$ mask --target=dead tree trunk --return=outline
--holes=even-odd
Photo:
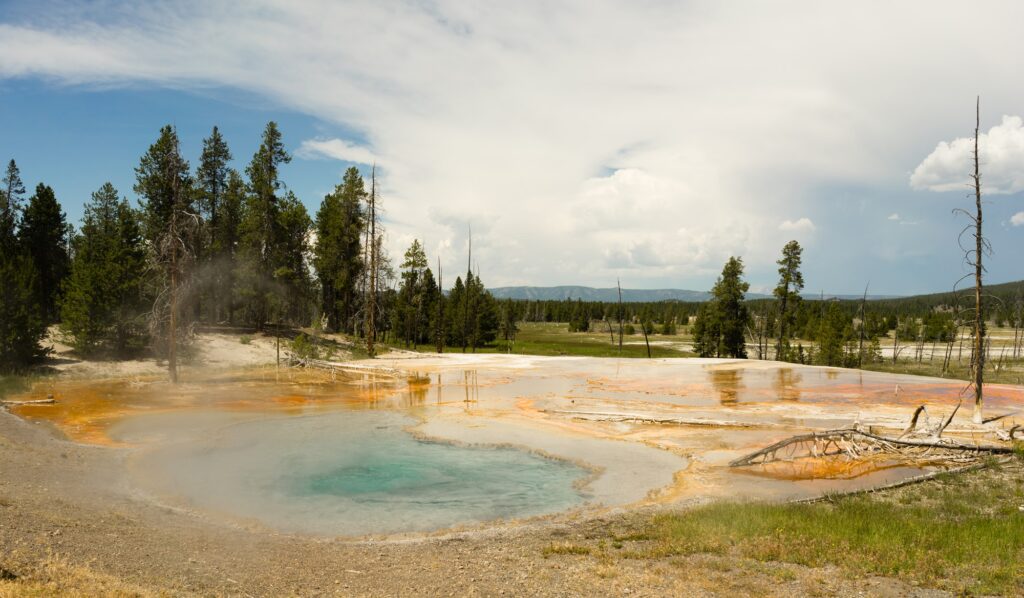
[[[470,225],[468,229],[468,246],[467,269],[467,277],[465,283],[465,288],[463,306],[462,339],[462,351],[465,353],[469,343],[469,329],[470,301],[472,290],[471,277],[472,279],[472,234]]]
[[[444,298],[442,274],[442,269],[440,259],[438,256],[438,288],[439,292],[436,319],[435,341],[438,354],[443,353],[444,345],[444,317],[443,304]]]
[[[617,279],[618,299],[617,309],[618,313],[619,335],[618,341],[619,347],[619,352],[621,353],[623,342],[623,318],[622,301],[621,284],[619,279]]]
[[[858,349],[858,368],[861,368],[863,364],[863,349],[865,337],[865,314],[866,300],[869,284],[866,284],[860,308],[860,329]]]
[[[176,335],[178,298],[177,261],[177,248],[175,247],[171,252],[170,292],[169,303],[168,357],[168,369],[170,382],[175,384],[178,383],[177,353],[177,340]],[[176,210],[172,215],[172,223],[176,218]],[[173,223],[171,229],[177,229]]]
[[[896,327],[894,331],[893,357],[893,365],[896,365],[899,352],[899,317],[897,317]]]
[[[368,283],[369,283],[367,302],[366,321],[366,331],[367,353],[370,358],[375,357],[375,313],[377,273],[377,247],[375,226],[376,222],[376,199],[375,164],[371,171],[371,191],[369,202],[370,245],[369,250],[370,258]]]
[[[640,324],[644,337],[647,353],[647,357],[651,359],[651,351],[648,339],[648,334],[646,330],[646,322],[642,321]]]
[[[982,191],[979,158],[980,103],[980,96],[976,104],[976,123],[973,154],[974,172],[972,176],[974,185],[975,205],[976,213],[973,219],[975,227],[974,238],[975,242],[974,253],[975,301],[975,357],[973,381],[975,400],[973,416],[973,421],[979,424],[983,422],[983,393],[985,354],[984,348],[985,332],[983,301],[983,255],[986,248],[983,234]]]

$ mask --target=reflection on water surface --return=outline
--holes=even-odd
[[[414,432],[457,442],[515,445],[585,464],[601,473],[586,486],[596,505],[643,501],[670,502],[693,496],[797,497],[874,485],[925,471],[893,463],[869,462],[844,465],[808,462],[744,472],[726,466],[732,459],[792,435],[860,423],[901,430],[913,408],[925,402],[936,415],[950,411],[961,395],[961,382],[767,362],[693,359],[630,360],[458,354],[410,359],[375,360],[392,374],[265,369],[204,375],[176,387],[159,380],[43,381],[19,398],[32,399],[54,394],[56,405],[24,405],[13,410],[21,416],[50,423],[75,441],[136,447],[144,451],[165,451],[170,445],[219,447],[209,439],[230,439],[241,422],[266,432],[291,429],[291,421],[335,421],[338,434],[278,436],[274,441],[284,454],[289,442],[320,454],[322,444],[348,457],[315,461],[324,470],[300,476],[304,505],[318,495],[344,495],[354,505],[355,488],[369,488],[365,496],[431,496],[431,490],[442,489],[426,502],[437,506],[440,494],[460,495],[450,481],[472,479],[497,500],[521,494],[537,511],[479,501],[484,513],[465,507],[465,521],[475,521],[507,513],[528,514],[562,509],[579,502],[579,496],[560,493],[581,469],[566,478],[550,468],[560,461],[540,460],[516,450],[513,459],[530,458],[506,465],[488,462],[501,452],[494,449],[451,461],[447,458],[466,449],[394,440],[395,461],[380,461],[355,449],[366,414],[403,417]],[[994,385],[986,389],[990,412],[1024,409],[1024,394],[1020,388]],[[489,486],[488,470],[513,471],[526,490]],[[529,490],[542,486],[553,502],[547,502]],[[203,508],[230,511],[229,504],[210,504]],[[267,493],[279,492],[283,486],[270,484]]]

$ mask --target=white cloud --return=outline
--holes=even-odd
[[[796,231],[807,232],[814,231],[816,227],[812,221],[809,218],[803,217],[794,221],[790,220],[786,220],[781,223],[778,228],[782,231]]]
[[[1009,194],[1024,190],[1024,121],[1018,116],[1003,116],[1001,124],[993,127],[978,136],[978,147],[983,193],[994,194]],[[936,148],[913,172],[910,179],[911,186],[916,189],[935,191],[965,191],[972,185],[974,138],[957,138],[950,142],[940,142]]]
[[[1012,216],[1010,221],[1013,226],[1024,226],[1024,212],[1018,212]]]
[[[887,218],[887,220],[894,221],[898,221],[901,219],[899,214],[897,213],[891,213]]]
[[[332,139],[316,139],[304,140],[295,152],[297,156],[307,159],[315,159],[326,158],[355,163],[368,165],[380,162],[379,158],[368,148],[354,144],[342,139],[334,138]]]
[[[815,229],[806,217],[778,226],[781,214],[815,213],[821,227],[832,230],[820,191],[830,185],[905,186],[904,171],[919,158],[919,148],[947,135],[939,127],[967,111],[976,87],[1007,98],[1024,98],[1024,78],[1012,77],[1024,47],[1019,31],[1024,5],[1011,2],[978,5],[936,1],[835,3],[790,0],[769,4],[651,2],[641,6],[613,1],[478,3],[444,0],[405,3],[260,0],[227,2],[183,0],[152,4],[114,0],[97,4],[67,0],[31,21],[0,23],[0,78],[36,77],[64,85],[239,89],[353,132],[365,145],[334,139],[310,140],[299,146],[299,155],[384,163],[381,180],[393,245],[415,236],[441,251],[446,273],[463,270],[467,222],[474,223],[474,256],[479,255],[489,284],[611,283],[619,267],[636,267],[631,285],[657,279],[688,287],[688,277],[717,273],[727,255],[744,255],[752,281],[758,268],[774,279],[774,258],[790,232]],[[979,55],[975,40],[959,35],[958,24],[970,20],[999,51]],[[975,72],[983,56],[985,68],[977,80],[955,83],[951,73]],[[990,163],[985,173],[988,184],[1004,184]]]

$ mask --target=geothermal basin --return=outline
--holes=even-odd
[[[747,360],[683,359],[631,360],[458,354],[439,356],[405,356],[339,365],[333,371],[265,368],[196,374],[176,387],[157,379],[43,380],[18,400],[29,401],[52,395],[56,404],[24,404],[11,409],[19,416],[50,425],[73,441],[102,445],[124,453],[128,482],[139,497],[216,521],[283,532],[337,536],[389,535],[486,526],[497,522],[573,516],[641,505],[669,505],[710,498],[791,499],[880,485],[934,470],[943,465],[885,460],[810,460],[737,468],[727,466],[731,460],[792,435],[859,424],[881,432],[902,430],[915,406],[925,404],[934,418],[949,414],[961,398],[963,382]],[[990,413],[1011,412],[1024,408],[1024,388],[987,386]],[[970,409],[961,409],[949,432],[968,420]]]

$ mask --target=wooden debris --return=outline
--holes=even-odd
[[[14,401],[10,400],[4,401],[0,401],[3,405],[8,406],[14,406],[44,404],[55,404],[57,401],[53,398],[49,398],[45,399],[32,400],[18,401]]]
[[[845,455],[855,459],[874,454],[890,454],[908,457],[922,457],[916,453],[926,449],[933,449],[924,453],[931,460],[943,457],[939,452],[947,452],[952,459],[958,454],[1004,454],[1012,452],[1012,448],[1004,446],[962,443],[948,439],[933,439],[921,440],[884,437],[852,428],[825,431],[794,436],[729,462],[730,467],[738,467],[798,459]]]
[[[341,362],[333,362],[324,360],[312,359],[303,359],[292,357],[289,364],[295,367],[302,367],[322,369],[334,372],[344,372],[379,375],[396,378],[406,376],[407,373],[397,369],[383,366],[369,365]]]
[[[701,426],[744,428],[766,428],[770,424],[741,422],[732,420],[719,420],[672,417],[659,417],[651,414],[564,410],[543,410],[541,412],[562,415],[568,415],[576,419],[595,421],[620,422]]]

